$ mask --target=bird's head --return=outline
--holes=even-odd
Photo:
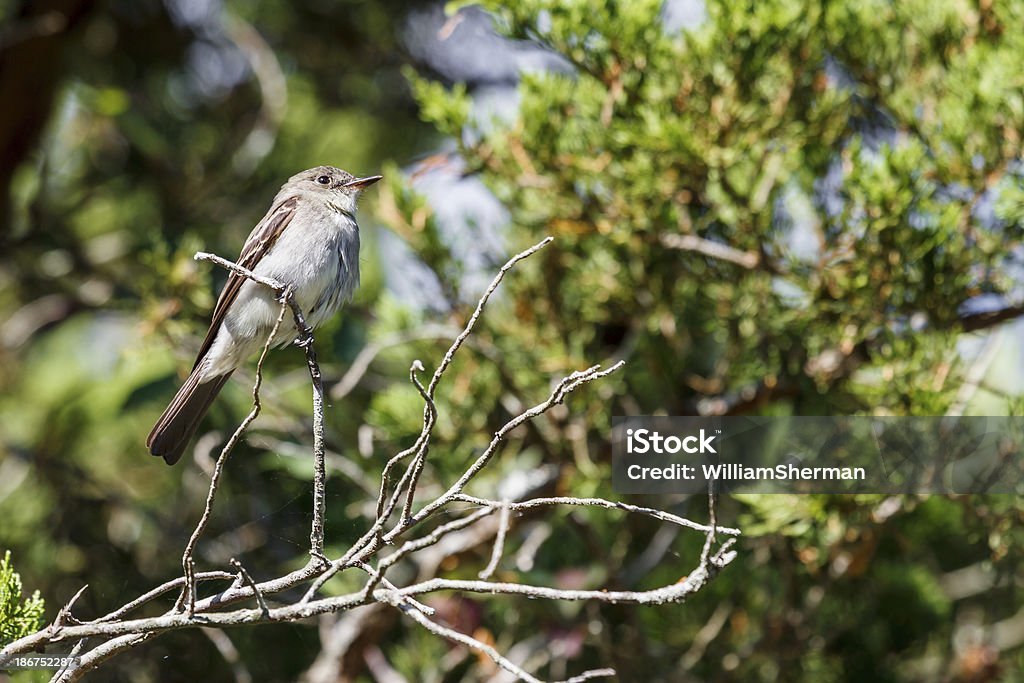
[[[330,166],[319,166],[301,172],[291,177],[282,189],[287,189],[324,196],[331,204],[344,213],[354,214],[358,197],[362,190],[380,180],[382,176],[378,175],[363,177],[357,177],[343,170]]]

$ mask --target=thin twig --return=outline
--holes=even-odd
[[[197,261],[208,261],[233,272],[241,276],[267,286],[279,294],[283,293],[288,286],[272,278],[259,275],[232,261],[211,253],[201,252],[197,252],[193,258]]]
[[[402,609],[404,613],[430,632],[443,638],[457,642],[485,655],[495,662],[498,666],[528,683],[545,683],[539,679],[533,676],[500,654],[495,648],[477,639],[431,620],[424,614],[414,609]],[[615,672],[611,669],[601,669],[586,672],[562,683],[579,683],[593,678],[613,676]]]
[[[376,585],[384,585],[386,589],[397,592],[401,590],[384,576],[384,572],[377,569],[366,563],[359,563],[357,566],[369,575],[370,580],[364,588],[364,593],[365,597],[370,597]],[[403,602],[431,617],[436,610],[410,597],[403,597]]]
[[[149,591],[141,596],[104,616],[87,623],[99,623],[113,621],[164,594],[182,585],[187,580],[182,576],[165,583]],[[212,580],[232,580],[236,577],[230,573],[222,571],[210,571],[199,573],[195,575],[196,582]]]
[[[585,370],[572,373],[561,381],[552,392],[548,399],[508,421],[502,428],[497,431],[486,449],[464,473],[446,492],[424,507],[404,525],[397,526],[383,538],[385,542],[390,542],[412,524],[419,523],[446,505],[462,492],[465,487],[489,462],[508,433],[523,423],[547,411],[555,405],[560,404],[568,394],[583,384],[606,376],[620,369],[625,363],[621,361],[606,370],[600,370],[600,366],[594,366]]]
[[[372,341],[362,348],[350,365],[345,373],[330,389],[329,393],[332,400],[336,401],[348,395],[358,384],[361,378],[365,375],[374,359],[382,352],[388,349],[412,342],[453,337],[459,333],[459,329],[446,325],[427,324],[421,327],[391,334],[376,341]]]
[[[470,526],[482,519],[493,514],[495,508],[483,508],[463,517],[439,526],[432,532],[422,537],[408,541],[380,561],[380,568],[385,569],[393,565],[398,561],[408,555],[431,546],[442,540],[447,535]]]
[[[86,590],[89,584],[84,584],[59,611],[54,621],[54,625],[59,628],[68,624],[76,624],[81,623],[71,615],[71,611],[74,605]]]
[[[403,525],[407,523],[410,517],[420,476],[421,476],[429,449],[429,441],[425,439],[418,449],[411,465],[411,477],[408,485],[405,504],[404,504],[399,525]],[[437,418],[437,410],[432,395],[426,391],[416,375],[416,370],[423,371],[423,364],[417,359],[413,364],[410,374],[411,380],[424,400],[426,408],[430,413],[430,424],[432,428]]]
[[[499,506],[500,512],[498,529],[492,549],[492,553],[489,561],[487,565],[482,571],[477,574],[479,578],[485,580],[490,579],[497,567],[503,554],[506,536],[510,521],[511,510],[508,504],[504,502]]]
[[[270,611],[262,593],[251,576],[241,563],[235,558],[230,558],[229,562],[239,573],[241,580],[253,590],[258,604],[264,615],[269,618]]]
[[[416,359],[410,367],[409,373],[410,379],[425,400],[424,413],[424,423],[419,436],[411,447],[395,455],[386,463],[382,473],[376,513],[382,527],[385,519],[391,512],[385,513],[385,508],[387,496],[387,484],[391,470],[409,456],[420,451],[428,441],[436,418],[436,407],[432,398],[423,388],[417,377],[416,373],[424,370],[422,362]],[[397,487],[397,491],[401,491],[401,487]]]
[[[142,634],[131,634],[112,639],[98,645],[90,650],[78,660],[77,665],[60,671],[51,679],[51,683],[75,683],[83,678],[88,673],[94,670],[101,664],[124,650],[140,645],[156,635],[155,633],[144,633]]]
[[[378,567],[382,572],[408,554],[435,544],[448,534],[471,525],[480,519],[493,513],[493,509],[485,508],[464,517],[445,524],[423,537],[408,541],[381,561]],[[351,550],[342,558],[333,562],[331,567],[317,578],[308,589],[300,602],[308,602],[321,589],[323,585],[340,571],[352,567],[359,566],[367,558],[379,549],[379,545],[369,547],[358,553]],[[362,542],[372,539],[374,528],[352,547],[358,548]]]
[[[548,236],[533,246],[517,254],[511,258],[503,265],[479,300],[474,311],[462,332],[453,342],[435,372],[427,392],[432,398],[443,374],[454,358],[455,354],[472,332],[490,297],[497,288],[506,273],[510,270],[520,261],[532,255],[552,242],[553,238]]]
[[[189,616],[195,614],[195,577],[193,553],[199,538],[206,528],[212,513],[212,506],[227,459],[245,431],[260,413],[261,407],[259,392],[262,382],[262,367],[271,345],[284,319],[291,293],[291,286],[286,286],[280,298],[281,303],[279,313],[265,342],[256,367],[256,377],[253,388],[253,408],[232,435],[223,448],[216,462],[208,491],[203,513],[187,544],[182,557],[182,564],[186,581],[176,607],[177,611],[184,608]]]
[[[445,579],[432,579],[405,587],[400,592],[402,596],[412,596],[443,591],[457,591],[488,594],[524,595],[533,598],[568,601],[586,601],[646,605],[675,603],[683,601],[705,584],[709,577],[708,570],[698,567],[681,582],[651,590],[643,591],[571,590],[517,583]]]
[[[544,683],[519,667],[503,656],[492,646],[463,633],[439,624],[417,610],[403,609],[404,613],[430,632],[440,637],[460,643],[487,656],[500,667],[528,683]]]
[[[532,255],[549,244],[554,239],[548,236],[533,246],[511,257],[502,267],[481,296],[473,313],[460,334],[453,341],[434,373],[424,395],[428,405],[424,407],[425,415],[424,424],[419,437],[414,445],[391,459],[387,464],[382,474],[381,493],[378,502],[378,518],[381,514],[389,475],[392,468],[413,453],[419,454],[424,445],[429,441],[436,419],[428,419],[427,413],[433,404],[433,398],[437,387],[443,375],[454,359],[455,355],[472,332],[490,297],[498,287],[507,272],[520,261]],[[408,520],[404,516],[399,528],[404,527]],[[413,476],[412,484],[416,483],[417,476]]]
[[[661,240],[662,244],[669,248],[686,251],[694,251],[710,257],[730,262],[747,269],[754,269],[760,264],[761,258],[757,252],[743,251],[722,243],[716,242],[690,234],[679,234],[672,233],[662,235]]]
[[[716,501],[715,482],[709,480],[708,485],[709,489],[708,494],[709,522],[709,528],[706,534],[705,542],[702,548],[700,559],[701,566],[706,566],[710,555],[711,550],[716,540]]]
[[[294,298],[293,292],[289,291],[285,294],[292,311],[296,328],[299,332],[299,337],[296,342],[305,352],[313,390],[313,449],[314,463],[313,514],[310,538],[310,555],[325,567],[331,564],[323,553],[325,526],[326,504],[326,461],[324,437],[324,389],[322,376],[314,347],[312,329],[306,322],[303,313]]]
[[[711,530],[711,526],[700,524],[665,511],[598,498],[552,497],[531,499],[524,501],[503,503],[498,501],[472,496],[460,492],[452,499],[468,503],[495,507],[506,506],[513,511],[523,511],[539,507],[560,506],[560,505],[601,507],[611,509],[618,509],[629,512],[646,515],[662,521],[699,531],[707,532]],[[740,535],[741,531],[735,528],[718,526],[716,531],[730,535]]]

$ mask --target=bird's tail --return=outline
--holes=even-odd
[[[188,443],[211,404],[230,376],[231,372],[200,383],[201,368],[197,367],[190,375],[159,419],[150,434],[146,443],[152,455],[163,457],[168,465],[172,465],[180,459]]]

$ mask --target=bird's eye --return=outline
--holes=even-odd
[[[329,176],[325,175],[320,175],[316,180],[316,182],[322,185],[327,185],[331,182]]]

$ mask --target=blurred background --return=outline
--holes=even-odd
[[[233,258],[283,181],[301,169],[328,163],[358,174],[385,174],[361,206],[363,284],[354,302],[316,336],[328,388],[328,555],[337,556],[367,528],[383,463],[418,435],[423,405],[406,377],[413,358],[433,369],[492,275],[508,256],[551,234],[556,242],[512,272],[438,393],[440,419],[423,484],[424,496],[450,484],[509,417],[547,397],[552,381],[574,370],[624,359],[627,367],[521,431],[472,492],[610,497],[610,416],[637,414],[741,414],[1018,415],[1021,411],[1024,226],[1024,1],[984,0],[705,2],[701,0],[490,0],[481,6],[388,0],[0,0],[0,551],[9,549],[27,592],[40,590],[48,619],[86,582],[76,614],[98,617],[180,572],[179,554],[196,523],[218,447],[249,409],[253,368],[237,373],[205,421],[193,454],[173,469],[147,454],[143,440],[192,363],[224,273],[191,259],[198,249]],[[722,501],[718,521],[744,529],[739,558],[687,605],[637,607],[446,595],[430,602],[449,624],[488,642],[538,676],[558,680],[595,666],[614,666],[621,681],[1020,681],[1024,639],[1022,500],[1014,496],[736,496]],[[167,634],[111,661],[93,677],[112,681],[506,681],[487,659],[425,633],[394,610],[368,609],[300,624]],[[232,458],[210,528],[197,550],[200,569],[222,568],[236,556],[258,580],[305,564],[311,478],[309,386],[301,351],[275,353],[268,363],[262,414]],[[677,581],[696,566],[703,537],[605,509],[518,515],[495,578],[570,588],[645,589]],[[443,557],[428,555],[395,570],[396,582],[434,575],[473,579],[489,559],[491,537],[483,534]],[[706,499],[631,496],[629,500],[706,521]],[[351,591],[357,579],[340,576],[326,592]]]

